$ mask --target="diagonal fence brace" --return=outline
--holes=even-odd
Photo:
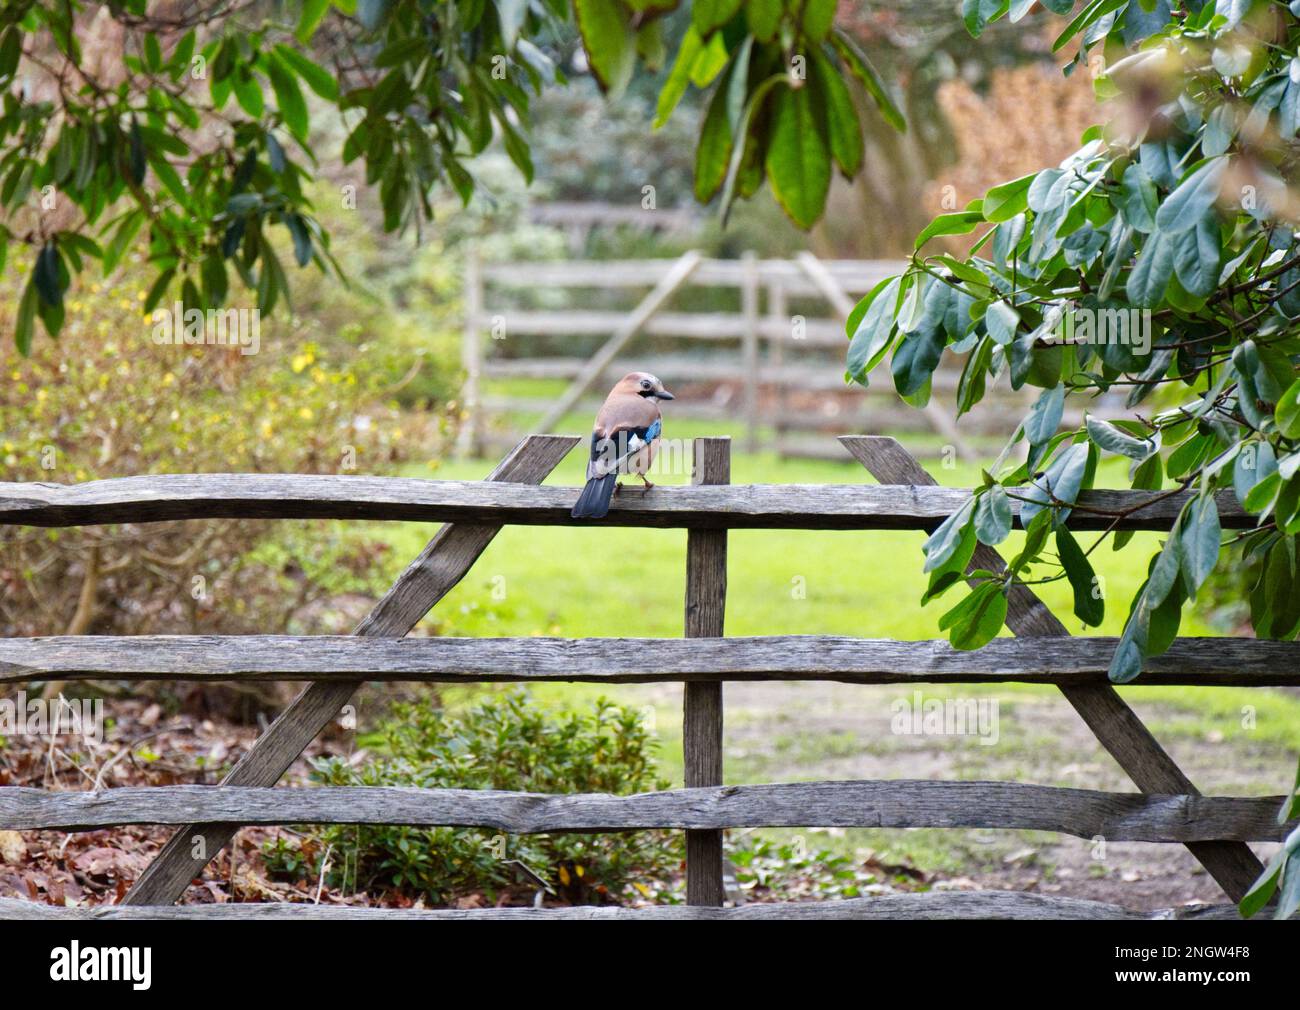
[[[1060,686],[1061,691],[1102,745],[1145,794],[1200,795],[1197,789],[1112,686],[1100,684],[1093,686]],[[842,436],[839,441],[881,484],[932,485],[937,483],[898,441],[888,436]],[[1240,901],[1264,868],[1247,843],[1227,841],[1187,842],[1187,847],[1233,901]],[[1025,586],[1015,585],[1009,595],[1007,625],[1019,637],[1069,636],[1069,632],[1040,598]],[[978,544],[968,570],[983,569],[996,572],[1005,569],[1005,562],[994,548]]]

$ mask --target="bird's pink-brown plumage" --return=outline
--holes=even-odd
[[[599,411],[593,429],[591,455],[587,469],[587,482],[572,511],[574,518],[600,518],[607,514],[611,497],[616,488],[618,474],[640,474],[647,489],[652,486],[645,476],[653,461],[662,425],[658,399],[674,399],[658,379],[648,373],[634,372],[623,377],[612,389]]]
[[[648,376],[644,373],[631,373],[616,384],[598,412],[593,432],[602,438],[613,438],[620,432],[647,428],[662,416],[656,398],[639,395],[640,381]],[[629,473],[644,474],[648,470],[657,447],[657,438],[643,449],[628,458],[622,469]]]

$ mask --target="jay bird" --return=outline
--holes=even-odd
[[[571,513],[573,518],[601,518],[607,515],[619,474],[636,474],[641,476],[647,490],[654,486],[645,477],[657,448],[662,428],[658,401],[675,399],[655,376],[642,372],[633,372],[622,378],[613,388],[598,413],[592,434],[590,459],[587,468],[587,482]]]

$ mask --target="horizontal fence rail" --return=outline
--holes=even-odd
[[[665,905],[631,908],[616,906],[576,906],[556,908],[425,909],[375,908],[319,904],[293,904],[285,902],[212,904],[181,906],[104,906],[73,908],[0,898],[0,917],[21,920],[95,921],[108,920],[244,921],[249,920],[464,921],[591,921],[665,920],[674,921],[791,920],[1107,920],[1135,921],[1157,919],[1219,920],[1240,918],[1235,907],[1230,905],[1137,912],[1117,905],[1082,899],[1007,891],[975,891],[904,894],[825,901],[748,904],[732,908],[679,905]]]
[[[44,680],[334,681],[479,682],[563,682],[832,681],[857,684],[984,683],[1108,684],[1107,668],[1118,639],[1108,637],[1000,638],[975,651],[956,650],[945,640],[904,641],[827,636],[771,636],[700,639],[420,638],[393,639],[353,636],[194,636],[70,636],[0,639],[0,684]],[[1300,651],[1294,643],[1241,638],[1181,638],[1164,653],[1148,659],[1139,685],[1256,686],[1300,686]]]
[[[699,830],[772,827],[917,828],[974,828],[1048,831],[1111,841],[1190,842],[1211,840],[1282,841],[1296,824],[1280,826],[1275,815],[1284,798],[1173,796],[1115,793],[1004,782],[893,780],[812,782],[687,788],[622,796],[603,794],[533,794],[487,790],[374,787],[270,788],[227,786],[175,786],[131,787],[85,792],[57,792],[21,787],[0,788],[0,827],[21,830],[84,830],[113,825],[224,821],[249,825],[308,824],[390,824],[490,829],[518,834],[669,829]]]
[[[481,268],[483,279],[502,286],[532,288],[573,287],[614,288],[627,287],[648,289],[662,280],[672,268],[675,260],[661,259],[598,261],[525,261],[484,263]],[[850,294],[864,294],[882,279],[902,273],[909,265],[907,260],[830,260],[821,262],[828,272]],[[789,295],[814,296],[821,291],[795,262],[787,260],[758,260],[755,266],[760,282],[779,282]],[[742,260],[703,258],[685,283],[692,286],[743,286],[747,281],[745,264]]]
[[[530,525],[591,525],[591,520],[574,520],[569,514],[581,489],[487,481],[445,481],[341,475],[200,474],[124,477],[78,484],[0,483],[0,524],[51,527],[206,518],[363,519]],[[958,510],[971,497],[968,490],[935,486],[879,485],[758,485],[659,486],[645,493],[634,489],[615,498],[608,517],[594,522],[601,525],[649,527],[929,530]],[[1096,490],[1082,492],[1068,523],[1074,530],[1167,530],[1188,499],[1188,492]],[[1258,521],[1241,507],[1232,492],[1220,492],[1216,500],[1224,528],[1248,528]],[[1018,516],[1020,502],[1012,501],[1012,514]]]

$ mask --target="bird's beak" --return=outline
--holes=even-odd
[[[667,400],[671,400],[675,399],[674,395],[669,392],[665,389],[661,389],[655,393],[656,399]]]

